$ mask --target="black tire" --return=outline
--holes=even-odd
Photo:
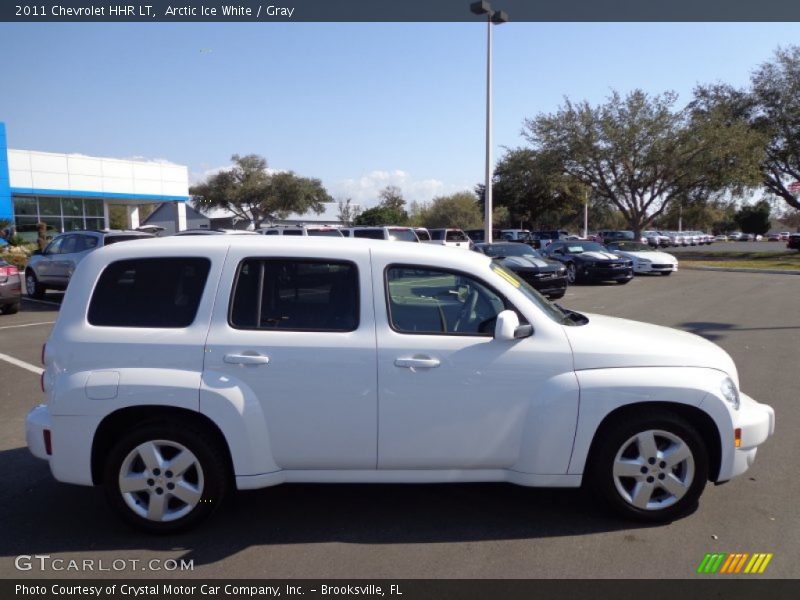
[[[655,523],[671,521],[686,514],[694,509],[708,479],[709,462],[707,449],[698,432],[688,421],[668,411],[651,410],[647,413],[629,414],[604,427],[598,432],[588,460],[586,484],[590,491],[600,500],[621,516],[638,521]],[[631,458],[629,452],[640,452],[639,442],[631,442],[632,438],[640,434],[647,440],[647,432],[654,432],[654,440],[659,453],[665,449],[669,452],[678,446],[669,446],[673,442],[666,437],[672,436],[682,442],[690,451],[692,464],[687,460],[672,468],[659,460],[652,464],[643,456]],[[618,481],[613,470],[618,453],[623,460],[645,465],[649,472],[630,477],[621,476]],[[639,483],[651,485],[653,490],[647,508],[634,506],[632,499]],[[673,474],[677,480],[684,479],[685,491],[680,498],[671,494],[658,482]]]
[[[19,302],[15,302],[17,303],[7,304],[2,307],[2,314],[15,314],[19,312],[20,304]]]
[[[120,439],[109,452],[104,471],[104,484],[107,498],[111,506],[124,521],[134,527],[151,533],[166,534],[191,528],[210,515],[221,505],[231,486],[232,479],[225,449],[216,444],[209,432],[191,425],[183,425],[169,421],[144,423]],[[200,468],[193,466],[181,476],[172,475],[168,468],[169,463],[164,464],[164,471],[157,474],[147,470],[146,465],[139,459],[129,460],[134,450],[149,442],[156,442],[165,458],[171,458],[166,451],[174,444],[190,451]],[[127,502],[135,503],[141,511],[149,509],[151,498],[155,498],[156,492],[163,497],[168,512],[170,505],[179,505],[173,515],[181,515],[169,520],[152,520],[136,512]],[[148,490],[129,495],[127,500],[120,488],[120,475],[123,468],[150,476]],[[201,493],[199,501],[191,507],[166,489],[170,482],[179,480],[184,483],[193,479]]]
[[[578,282],[578,272],[576,267],[574,263],[568,262],[566,265],[566,273],[568,284],[572,285]]]
[[[663,276],[668,276],[672,274],[672,271],[662,271],[660,274]]]
[[[30,298],[39,299],[43,298],[45,294],[45,288],[39,283],[38,279],[33,271],[29,269],[25,274],[26,292]]]
[[[619,285],[623,285],[627,284],[634,279],[632,278],[629,279],[617,280],[617,282]]]
[[[563,291],[558,293],[552,294],[549,295],[549,299],[554,300],[560,299],[565,295],[565,291]]]

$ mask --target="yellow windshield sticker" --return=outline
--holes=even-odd
[[[519,281],[510,273],[501,267],[494,265],[492,267],[493,271],[499,275],[505,280],[516,288],[520,288],[521,286]]]

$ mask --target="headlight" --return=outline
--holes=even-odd
[[[721,383],[720,390],[723,398],[731,404],[734,409],[738,410],[740,406],[740,399],[739,392],[736,385],[731,378],[727,377]]]

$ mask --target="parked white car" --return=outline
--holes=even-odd
[[[472,242],[465,232],[460,229],[441,228],[443,229],[429,229],[430,240],[425,243],[436,245],[442,245],[450,247],[456,247],[466,249],[472,248]]]
[[[774,428],[774,410],[741,392],[737,370],[729,355],[709,341],[684,331],[558,308],[489,257],[430,245],[280,236],[191,236],[122,243],[93,252],[80,263],[43,352],[45,401],[27,416],[27,445],[35,456],[47,460],[56,480],[83,485],[104,485],[111,505],[127,522],[151,531],[168,532],[193,525],[221,505],[229,488],[252,489],[288,482],[416,483],[427,482],[510,482],[527,486],[590,487],[595,497],[628,517],[649,521],[672,520],[694,507],[707,481],[723,482],[745,472]]]
[[[667,276],[678,270],[678,261],[675,256],[665,252],[652,250],[648,244],[637,242],[625,241],[606,243],[608,250],[616,254],[632,260],[634,273],[638,274],[653,273],[659,273],[662,275]]]
[[[331,237],[340,238],[344,236],[339,228],[325,225],[298,225],[294,226],[280,226],[264,227],[257,230],[258,234],[270,236],[276,235],[293,236],[306,236]]]

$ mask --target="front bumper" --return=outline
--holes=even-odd
[[[632,266],[628,267],[613,268],[607,267],[599,267],[581,266],[578,271],[579,277],[588,281],[613,281],[628,280],[633,278],[633,270]]]
[[[634,271],[637,273],[651,273],[672,272],[676,272],[678,269],[678,265],[670,263],[638,263],[634,265]]]
[[[733,425],[735,429],[741,429],[741,442],[739,448],[734,448],[730,461],[723,461],[723,467],[728,466],[721,470],[717,482],[722,482],[742,474],[747,471],[754,462],[759,446],[775,433],[775,415],[774,410],[771,406],[759,403],[745,394],[740,393],[740,408],[735,414]]]

